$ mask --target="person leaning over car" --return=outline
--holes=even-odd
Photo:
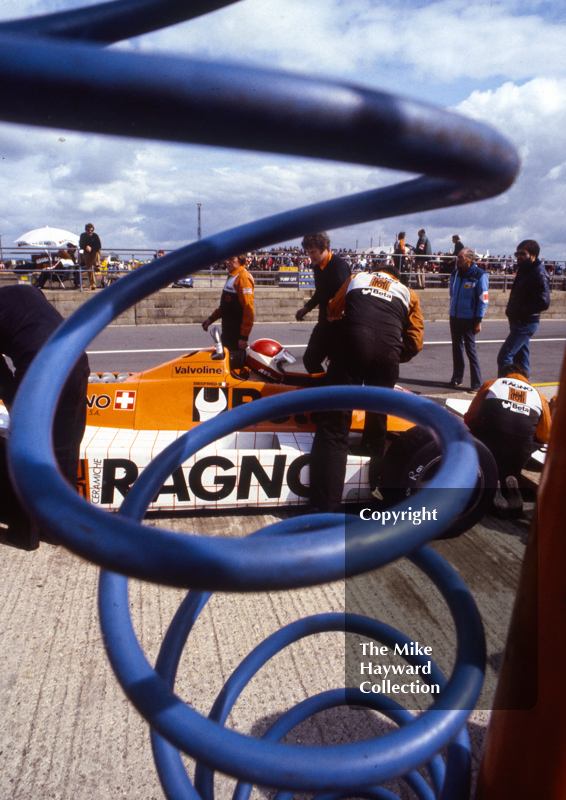
[[[324,232],[306,235],[302,241],[302,246],[311,263],[314,275],[315,293],[295,315],[297,321],[303,320],[306,314],[318,306],[319,310],[318,321],[312,332],[306,349],[303,355],[303,363],[308,373],[319,373],[323,371],[322,361],[332,355],[340,331],[327,320],[327,305],[350,275],[350,267],[345,260],[331,252],[329,236]]]
[[[221,338],[223,346],[233,353],[239,353],[246,350],[254,319],[254,280],[246,268],[247,255],[239,255],[226,259],[225,265],[229,272],[222,293],[219,307],[206,319],[202,323],[202,327],[206,332],[210,325],[218,319],[222,319],[222,331]]]
[[[450,276],[450,330],[452,343],[453,371],[449,386],[453,388],[461,386],[465,369],[464,356],[464,347],[469,360],[471,375],[471,391],[477,391],[481,385],[481,371],[476,349],[475,337],[481,330],[481,325],[488,303],[489,278],[486,272],[475,265],[473,250],[464,247],[458,254],[456,261],[456,268]]]
[[[399,364],[410,360],[422,349],[424,325],[418,295],[400,282],[400,274],[395,266],[385,263],[373,272],[359,272],[348,278],[337,294],[328,304],[329,325],[336,325],[342,319],[340,343],[330,362],[327,379],[330,385],[364,385],[393,388],[399,377]],[[352,416],[352,411],[331,411],[321,413],[317,421],[310,463],[310,497],[313,510],[325,512],[338,510],[341,504],[347,459],[349,434]],[[387,428],[387,415],[367,412],[362,444],[370,456],[369,481],[376,498],[380,498],[377,487],[384,452]]]

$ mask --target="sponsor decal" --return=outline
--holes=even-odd
[[[212,386],[208,387],[193,387],[193,422],[201,422],[214,417],[228,408],[228,389],[217,386]]]
[[[365,288],[361,290],[363,295],[371,294],[373,296],[387,301],[392,303],[393,298],[392,294],[388,292],[381,289],[371,288]]]
[[[209,419],[231,408],[235,408],[245,403],[259,399],[263,396],[260,391],[252,387],[244,388],[233,388],[230,394],[228,387],[216,386],[193,386],[193,405],[192,422],[201,422]],[[299,425],[306,425],[311,422],[310,415],[301,413],[290,416],[269,420],[274,424],[281,425],[292,419]]]
[[[175,365],[172,372],[173,377],[181,375],[200,376],[204,376],[208,375],[212,376],[224,374],[224,369],[220,367],[213,367],[206,365],[202,365],[197,367],[181,365]]]
[[[114,405],[114,410],[132,410],[135,408],[136,396],[136,390],[117,390],[115,394]]]
[[[509,391],[509,400],[516,403],[527,404],[527,392],[510,386]]]
[[[500,379],[496,382],[503,386],[510,387],[509,391],[515,390],[516,391],[524,394],[525,398],[530,395],[535,391],[531,386],[523,382],[507,378]]]
[[[381,274],[374,274],[370,282],[370,286],[387,291],[388,291],[391,285],[392,281],[386,278]]]
[[[530,417],[530,412],[528,406],[522,405],[512,402],[502,401],[502,407],[513,412],[522,414]]]
[[[258,364],[258,366],[254,365],[253,369],[257,372],[266,377],[270,379],[274,379],[279,383],[283,383],[285,379],[285,376],[282,372],[280,376],[277,376]]]
[[[274,455],[273,465],[264,467],[257,455],[243,455],[239,465],[225,456],[215,455],[203,457],[190,466],[181,466],[175,469],[169,479],[161,488],[153,500],[157,505],[171,505],[167,501],[158,503],[161,496],[172,496],[175,505],[186,503],[194,506],[224,500],[236,492],[235,502],[244,504],[249,501],[253,489],[259,486],[269,500],[286,502],[289,493],[304,499],[309,497],[309,489],[301,480],[301,470],[309,464],[310,454],[301,454],[288,463],[286,454]],[[131,460],[123,458],[93,459],[90,464],[90,499],[93,504],[118,507],[143,468]]]
[[[101,501],[102,475],[103,473],[103,459],[99,458],[91,459],[80,459],[77,482],[77,488],[80,495],[94,504],[99,505]]]
[[[103,410],[109,407],[112,401],[110,396],[105,394],[101,395],[94,394],[87,397],[87,407],[92,414],[94,409]]]

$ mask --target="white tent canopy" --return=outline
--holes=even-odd
[[[359,248],[353,251],[358,255],[374,255],[376,256],[382,254],[393,254],[395,248],[391,245],[377,246],[372,246],[368,248]]]
[[[54,248],[63,248],[70,243],[78,247],[79,241],[79,236],[63,229],[46,226],[45,227],[29,231],[16,239],[14,243],[21,247],[25,246],[45,249]]]

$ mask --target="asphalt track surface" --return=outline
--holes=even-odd
[[[87,348],[92,371],[124,371],[137,372],[170,360],[189,350],[211,346],[210,336],[197,324],[185,325],[129,326],[111,326],[102,332]],[[400,385],[418,393],[432,394],[445,392],[452,372],[451,346],[448,321],[425,322],[424,349],[412,362],[401,366]],[[566,320],[543,320],[531,342],[531,381],[538,384],[557,383],[559,379],[566,341]],[[269,337],[285,345],[298,359],[302,355],[315,320],[301,323],[262,323],[254,326],[250,340]],[[488,380],[496,376],[496,362],[497,354],[508,332],[508,325],[505,320],[484,321],[477,343],[483,379]],[[466,367],[463,389],[469,388],[469,368]]]
[[[3,547],[0,568],[0,798],[7,800],[106,800],[112,798],[158,800],[163,796],[153,763],[147,727],[120,690],[105,656],[96,610],[97,568],[63,549],[45,544],[31,553]],[[176,689],[198,711],[207,714],[218,691],[235,666],[257,643],[289,621],[322,611],[343,611],[346,605],[346,586],[341,581],[305,590],[243,595],[216,593],[203,611],[184,654]],[[469,531],[452,540],[437,542],[432,546],[458,570],[476,600],[485,626],[488,659],[485,686],[468,725],[475,773],[479,762],[534,507],[534,489],[527,490],[524,512],[519,520],[502,520],[488,514]],[[345,642],[332,634],[322,634],[294,644],[265,667],[246,689],[231,715],[231,727],[258,737],[284,709],[325,689],[343,685]],[[435,660],[448,674],[454,659],[453,623],[437,590],[404,559],[348,582],[349,610],[368,613],[432,647]],[[171,359],[184,351],[209,345],[210,338],[197,326],[108,327],[89,347],[92,369],[137,371]],[[169,621],[184,594],[181,590],[133,581],[129,598],[136,629],[152,664]],[[390,725],[356,709],[332,709],[291,733],[289,740],[299,744],[331,744],[382,735]],[[425,325],[425,349],[412,364],[403,366],[401,384],[427,394],[439,393],[450,376],[451,358],[447,321]],[[179,531],[210,535],[244,536],[295,511],[282,509],[273,513],[208,513],[174,520],[156,518],[149,523]],[[543,321],[531,345],[534,382],[557,383],[566,339],[566,321]],[[276,338],[300,356],[313,324],[256,325],[252,338]],[[505,322],[486,322],[479,340],[479,352],[485,379],[494,376],[496,355],[507,329]],[[217,800],[230,800],[233,784],[222,777],[216,781]],[[396,784],[388,786],[405,800],[415,797],[411,791]],[[264,800],[268,793],[255,789],[252,800]]]

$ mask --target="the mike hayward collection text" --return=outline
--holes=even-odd
[[[421,664],[383,664],[372,661],[360,661],[360,675],[379,676],[379,682],[375,683],[370,680],[365,680],[360,683],[359,688],[364,693],[405,694],[435,694],[440,692],[440,685],[419,680],[418,675],[431,675],[431,660]],[[392,654],[402,656],[430,656],[433,648],[423,646],[416,642],[402,645],[395,644]],[[367,642],[358,644],[362,649],[362,656],[376,656],[387,657],[389,653],[389,648],[385,646]],[[392,682],[389,676],[400,681],[399,683]]]

